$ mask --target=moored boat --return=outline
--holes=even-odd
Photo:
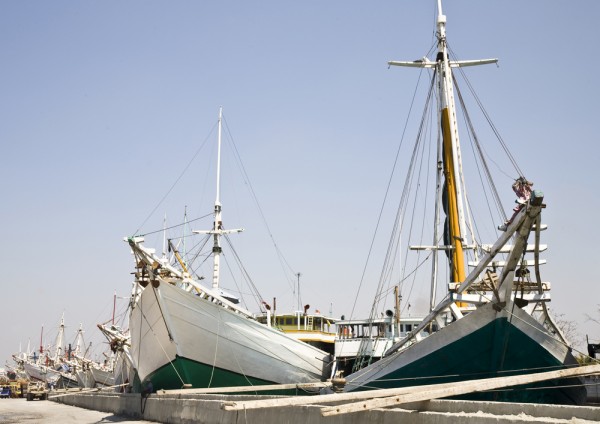
[[[421,323],[423,317],[399,317],[388,309],[386,316],[378,318],[358,319],[342,319],[337,322],[337,332],[335,338],[335,373],[340,376],[347,376],[364,367],[381,359],[389,348],[406,336]],[[421,334],[425,336],[425,330]]]
[[[313,346],[332,355],[334,354],[334,350],[336,330],[336,319],[332,317],[323,315],[319,310],[314,313],[308,311],[310,305],[306,305],[303,311],[297,311],[293,313],[271,314],[269,310],[263,315],[256,319],[261,323],[275,327],[287,335],[293,338]]]
[[[212,239],[213,274],[211,287],[204,286],[189,270],[175,249],[176,262],[172,265],[167,258],[157,256],[154,250],[143,245],[144,238],[139,236],[130,237],[126,239],[134,255],[136,267],[133,297],[129,322],[131,338],[131,356],[144,390],[219,387],[322,381],[330,376],[331,360],[328,353],[293,338],[267,324],[260,323],[254,314],[241,306],[238,300],[220,287],[220,275],[221,237],[243,230],[225,230],[223,225],[220,196],[221,111],[218,123],[217,184],[213,226],[211,230],[194,232]]]
[[[487,246],[480,242],[481,223],[474,224],[474,210],[479,203],[485,203],[487,197],[475,200],[467,196],[465,180],[469,174],[463,171],[463,160],[458,133],[459,116],[454,97],[460,100],[462,116],[470,132],[474,153],[491,187],[486,195],[500,203],[496,188],[491,181],[486,155],[465,108],[464,94],[458,89],[456,76],[452,72],[468,66],[496,63],[496,59],[472,60],[457,60],[451,56],[446,37],[446,17],[438,0],[437,36],[437,53],[433,61],[426,57],[412,62],[391,61],[388,65],[418,68],[431,71],[428,98],[415,145],[401,204],[390,245],[396,246],[402,232],[404,217],[419,214],[408,210],[408,198],[414,196],[414,209],[421,201],[418,194],[431,192],[434,205],[430,207],[432,223],[432,245],[424,246],[421,241],[423,233],[419,233],[419,244],[406,246],[412,250],[425,253],[407,273],[414,281],[418,272],[427,269],[430,274],[422,280],[431,285],[430,313],[408,335],[388,348],[381,359],[347,376],[346,391],[451,382],[490,377],[526,374],[577,366],[571,347],[548,311],[550,284],[541,280],[540,267],[544,262],[539,255],[546,247],[540,244],[541,232],[546,228],[541,222],[541,212],[545,206],[543,192],[532,189],[532,183],[526,179],[512,156],[508,155],[518,175],[513,185],[517,198],[513,216],[494,224],[499,231],[496,242]],[[477,393],[465,397],[473,399],[564,404],[581,404],[585,402],[585,389],[581,378],[570,378],[535,384],[528,384],[509,390]],[[423,186],[413,187],[421,152],[435,150],[429,182],[435,181],[430,192]],[[439,135],[431,147],[423,147],[429,111],[437,109],[437,130],[430,132]],[[446,278],[446,292],[440,302],[436,300],[440,278]],[[440,259],[447,259],[447,267],[439,266]],[[437,108],[429,105],[437,96]],[[410,234],[401,236],[409,244]],[[394,258],[386,258],[389,269]],[[508,150],[500,138],[503,149]]]

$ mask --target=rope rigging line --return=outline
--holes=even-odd
[[[423,146],[423,137],[427,115],[431,104],[432,95],[434,90],[435,74],[432,77],[429,92],[422,116],[418,132],[413,149],[410,161],[406,175],[405,183],[403,188],[398,206],[396,216],[390,238],[384,261],[384,265],[377,290],[378,293],[382,290],[386,275],[390,275],[390,266],[394,251],[395,241],[399,244],[400,238],[396,236],[402,231],[403,225],[403,214],[406,209],[406,206],[411,193],[412,183],[414,179],[415,172],[414,172],[418,156],[419,148]]]
[[[216,364],[219,344],[220,334],[221,324],[222,320],[221,315],[221,310],[217,308],[218,317],[217,322],[217,326],[216,339],[214,351],[213,361],[210,378],[207,387],[210,388],[212,383],[213,378],[215,369],[216,369]]]
[[[356,296],[351,311],[351,316],[354,316],[354,314],[359,296],[365,277],[368,264],[374,247],[375,239],[380,227],[381,221],[387,200],[390,193],[391,186],[400,154],[401,147],[402,147],[414,105],[416,96],[423,72],[421,69],[416,83],[411,102],[398,147],[386,188],[384,196],[371,241],[359,283]]]
[[[212,216],[212,213],[210,213],[199,217],[195,218],[182,223],[178,224],[158,230],[153,231],[142,234],[137,234],[137,231],[135,236],[138,237],[144,237],[158,233],[163,232],[166,230],[169,230],[187,225],[192,222],[196,221]]]
[[[214,132],[217,125],[216,122],[207,136],[200,146],[196,151],[183,170],[165,194],[150,213],[140,225],[134,234],[137,234],[146,223],[153,215],[166,199],[187,171],[202,149],[203,149],[207,142]]]
[[[229,235],[223,235],[230,248],[243,275],[248,283],[250,290],[251,290],[260,310],[264,312],[264,308],[261,302],[262,301],[262,297],[259,292],[248,272],[244,266],[238,254],[230,240]]]
[[[461,66],[458,69],[467,85],[472,95],[479,107],[491,128],[501,145],[505,153],[511,162],[513,166],[520,176],[524,176],[524,175],[514,157],[511,153],[503,139],[484,106],[467,77],[465,72]],[[456,56],[448,44],[448,49],[454,60]]]
[[[296,275],[297,273],[291,266],[283,254],[283,253],[276,242],[272,232],[269,226],[255,191],[242,161],[234,139],[232,135],[227,122],[225,118],[223,118],[227,132],[230,138],[232,147],[233,147],[234,157],[241,171],[249,190],[251,196],[257,208],[262,221],[266,229],[274,247],[283,270],[289,285],[293,289],[294,285],[292,275]],[[286,272],[285,273],[284,264],[291,273],[291,275]]]
[[[415,195],[414,199],[410,225],[408,233],[408,240],[411,240],[416,217],[418,194],[422,191],[418,189],[419,184],[415,189]],[[416,281],[417,275],[415,271],[433,255],[426,255],[425,260],[414,269],[411,273],[413,276],[408,295],[405,304],[409,304]],[[421,159],[417,181],[420,181],[420,176],[423,169],[423,163],[425,159],[425,145],[429,146],[428,153],[429,151],[428,157],[430,160],[432,154],[431,143],[422,143],[422,148]],[[405,249],[405,258],[403,264],[401,278],[401,283],[408,278],[405,277],[406,265],[408,262],[409,249]],[[429,183],[430,173],[426,172],[425,191],[423,198],[428,200],[430,184]],[[419,244],[423,245],[425,226],[422,224]],[[426,222],[427,207],[424,207],[422,213],[422,222]],[[421,251],[417,251],[415,261],[419,262],[421,255]],[[426,123],[424,119],[422,123]],[[426,128],[432,128],[430,126]],[[424,135],[423,138],[427,138]],[[398,242],[400,241],[398,237]]]
[[[240,299],[243,305],[246,310],[249,310],[245,297],[242,295],[247,294],[249,294],[243,292],[240,284],[238,284],[238,281],[231,267],[227,257],[223,251],[221,255],[230,274],[238,293],[240,294],[241,299]],[[250,296],[254,297],[256,296],[253,292],[249,293]]]
[[[201,238],[203,239],[189,250],[191,251],[196,250],[196,252],[187,263],[188,269],[192,269],[196,261],[202,254],[204,248],[208,242],[211,238],[210,233]],[[210,253],[205,255],[203,262],[202,260],[197,266],[193,268],[194,275],[198,276],[197,270],[210,258]]]
[[[411,272],[406,275],[400,280],[399,279],[399,284],[401,284],[405,282],[405,281],[416,273],[420,267],[427,263],[430,258],[433,254],[433,252],[431,252],[419,263],[415,266]],[[376,299],[383,298],[388,294],[389,294],[393,291],[394,287],[388,287],[385,291],[381,291],[376,297]]]
[[[416,140],[413,149],[404,185],[397,210],[385,257],[383,266],[376,291],[376,295],[369,316],[370,330],[374,324],[372,322],[376,315],[379,307],[380,298],[377,294],[382,292],[386,281],[393,270],[393,263],[392,259],[397,251],[400,238],[396,236],[401,230],[403,222],[403,213],[410,196],[415,167],[417,163],[419,149],[423,146],[422,142],[425,131],[428,112],[430,108],[432,96],[435,84],[435,73],[433,73],[429,87],[428,95],[423,111]],[[392,172],[388,185],[378,220],[377,227],[378,227],[389,191],[394,171],[396,167],[402,142],[398,149]],[[359,347],[357,356],[361,359],[355,363],[354,367],[360,366],[361,362],[365,360],[365,354],[368,344],[368,340],[362,339]],[[370,247],[372,248],[374,240],[376,234],[375,233]],[[363,281],[365,270],[361,279],[361,286]],[[369,258],[371,253],[371,248],[369,252]],[[354,303],[355,306],[358,296]],[[370,361],[370,357],[366,360]]]
[[[389,258],[392,257],[392,250],[389,248],[394,245],[393,241],[399,238],[395,236],[401,231],[403,222],[403,213],[406,209],[406,205],[410,197],[415,167],[417,161],[419,149],[422,145],[424,123],[426,122],[425,118],[430,102],[433,85],[430,88],[430,94],[423,112],[423,115],[412,153],[406,176],[405,183],[403,188],[398,206],[393,228],[391,234],[385,261],[386,264],[390,262]]]
[[[483,167],[484,173],[488,182],[488,186],[490,187],[497,209],[501,217],[506,218],[501,200],[497,189],[492,177],[492,175],[485,157],[484,150],[476,134],[472,121],[468,112],[461,92],[455,80],[455,86],[465,121],[469,129],[469,133],[472,137],[471,140],[480,161],[476,161],[477,165],[481,164]],[[487,190],[484,189],[483,191],[487,200]]]

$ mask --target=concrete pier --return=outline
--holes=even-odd
[[[264,408],[260,409],[229,411],[222,408],[223,403],[273,398],[268,396],[212,395],[183,395],[161,396],[154,394],[144,399],[138,394],[88,393],[65,395],[50,399],[56,402],[141,419],[163,423],[178,424],[201,423],[208,424],[232,424],[245,423],[278,424],[283,423],[292,424],[319,423],[336,424],[389,423],[417,424],[508,423],[527,423],[570,422],[585,423],[600,422],[600,407],[481,402],[446,400],[434,400],[406,404],[400,407],[364,411],[338,416],[325,417],[321,415],[321,405],[306,405]]]

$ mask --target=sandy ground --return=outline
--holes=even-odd
[[[86,424],[119,423],[125,424],[129,423],[134,424],[155,423],[150,421],[144,421],[116,415],[109,413],[96,411],[60,404],[55,402],[38,400],[28,401],[25,399],[18,398],[16,399],[0,399],[0,424],[16,423],[37,424],[57,423],[66,424]]]

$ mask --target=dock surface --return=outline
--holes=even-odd
[[[0,399],[0,424],[24,423],[31,424],[46,424],[50,423],[71,424],[88,424],[109,423],[132,424],[152,424],[157,422],[149,421],[142,421],[128,417],[116,415],[112,413],[86,409],[50,401],[34,400],[36,401],[28,401],[24,398],[13,398],[9,399]]]
[[[155,394],[143,399],[137,394],[117,394],[92,393],[88,394],[71,394],[55,398],[56,402],[111,412],[117,415],[128,415],[135,418],[173,424],[306,424],[353,424],[376,423],[430,424],[452,424],[487,423],[494,424],[571,423],[584,424],[600,422],[600,408],[591,406],[573,406],[443,400],[422,401],[391,408],[376,409],[335,416],[323,416],[322,411],[327,405],[316,404],[277,406],[263,408],[230,410],[232,405],[245,405],[249,402],[262,401],[279,397],[239,395],[182,395],[162,396]]]

